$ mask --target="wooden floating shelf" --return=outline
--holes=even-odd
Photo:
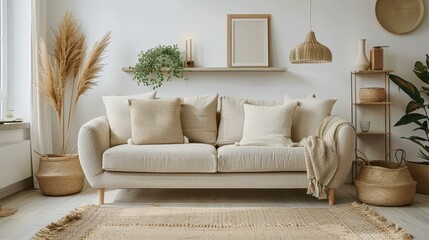
[[[352,71],[352,74],[372,74],[389,73],[394,71],[389,69],[385,69],[383,70],[362,70]]]
[[[356,105],[390,105],[393,103],[391,102],[359,102],[355,103],[352,104]]]
[[[355,134],[360,135],[389,135],[392,133],[386,132],[379,132],[376,131],[372,132],[358,132]]]
[[[184,68],[184,72],[284,72],[287,70],[286,67],[242,67],[238,68],[220,67],[208,67],[206,68]],[[133,70],[128,67],[124,67],[123,66],[122,71],[127,72],[134,72],[134,70]],[[167,69],[163,69],[163,71],[167,71]]]

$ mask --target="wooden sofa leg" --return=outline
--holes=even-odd
[[[101,205],[105,204],[104,203],[105,189],[103,188],[99,188],[98,190],[99,204]]]
[[[335,204],[335,189],[333,188],[329,188],[328,191],[328,195],[329,205],[331,206]]]

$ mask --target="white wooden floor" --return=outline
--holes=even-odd
[[[124,205],[135,204],[150,207],[248,207],[328,207],[327,201],[320,201],[307,195],[305,189],[293,190],[210,190],[150,189],[125,189],[121,190],[106,190],[106,204]],[[77,207],[88,204],[97,204],[97,195],[96,190],[86,186],[81,193],[75,195],[63,197],[50,197],[42,195],[38,190],[28,189],[6,198],[0,200],[0,206],[18,208],[18,212],[10,217],[0,218],[0,240],[30,239],[41,228],[49,223],[58,219]],[[371,207],[391,221],[406,229],[410,233],[414,235],[416,239],[429,239],[429,195],[417,194],[413,205],[405,207]],[[355,196],[354,187],[350,185],[346,185],[337,191],[336,196],[337,206],[348,204],[357,200]]]

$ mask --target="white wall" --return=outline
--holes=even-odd
[[[9,0],[7,3],[7,22],[7,66],[8,70],[7,74],[8,84],[8,109],[14,109],[15,117],[22,117],[26,122],[30,120],[30,54],[31,28],[31,0]]]
[[[427,17],[425,16],[421,25],[413,32],[400,36],[389,33],[380,26],[375,16],[375,0],[354,1],[334,0],[313,0],[313,28],[319,41],[328,46],[333,53],[333,62],[329,64],[301,65],[294,65],[289,62],[289,53],[292,48],[303,41],[309,29],[308,1],[296,0],[230,0],[160,0],[154,1],[122,0],[48,0],[47,17],[48,25],[52,27],[57,25],[63,13],[70,8],[80,20],[90,46],[107,31],[112,31],[112,42],[108,48],[108,56],[105,61],[106,65],[97,85],[88,95],[81,98],[72,138],[75,143],[79,126],[94,117],[105,114],[101,96],[139,93],[150,91],[150,87],[139,86],[131,80],[132,75],[121,71],[122,67],[135,65],[138,52],[162,44],[178,44],[183,50],[186,36],[192,36],[194,47],[194,58],[197,66],[206,67],[226,66],[226,15],[230,13],[271,13],[271,53],[273,66],[286,66],[289,70],[285,73],[188,73],[189,81],[175,80],[166,84],[158,90],[158,95],[162,97],[189,96],[217,92],[221,95],[227,95],[265,99],[281,99],[285,93],[304,97],[313,92],[319,97],[334,97],[338,100],[332,112],[350,120],[350,71],[357,55],[358,39],[367,38],[367,51],[373,45],[389,45],[385,52],[385,67],[394,69],[397,74],[413,81],[418,82],[411,70],[416,60],[424,60],[424,53],[429,52],[428,38],[429,32]],[[417,148],[398,137],[410,134],[410,127],[393,128],[393,147],[401,147],[409,151],[409,155],[412,159]],[[408,100],[404,95],[392,87],[392,99],[395,103],[392,107],[392,123],[399,119]],[[425,0],[426,13],[429,0]],[[52,33],[48,33],[48,37],[52,38]]]

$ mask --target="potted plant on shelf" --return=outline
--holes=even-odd
[[[426,103],[422,95],[423,94],[429,95],[429,74],[428,70],[429,66],[429,55],[426,53],[426,65],[418,60],[415,64],[413,71],[418,78],[427,86],[421,86],[420,89],[413,84],[405,80],[398,76],[389,73],[389,78],[412,99],[407,105],[405,110],[405,114],[394,126],[400,126],[410,124],[415,124],[416,128],[412,131],[423,133],[418,136],[415,135],[407,137],[401,137],[412,141],[420,147],[418,155],[424,162],[412,162],[408,161],[407,164],[410,172],[413,178],[417,183],[416,192],[425,194],[429,194],[429,126],[428,128],[429,117],[428,113],[429,107],[429,103]]]
[[[134,72],[133,80],[136,81],[138,85],[142,84],[146,86],[153,86],[153,90],[154,89],[161,87],[164,81],[170,81],[174,77],[179,78],[183,78],[184,63],[180,56],[180,52],[177,45],[162,45],[152,48],[146,51],[141,51],[138,57],[138,61],[135,66],[130,68],[135,71]]]
[[[54,36],[54,42],[52,43],[53,51],[52,58],[48,51],[45,42],[41,40],[39,48],[39,78],[37,83],[38,91],[47,97],[49,104],[55,109],[59,135],[59,142],[60,150],[59,154],[40,154],[40,160],[39,169],[36,174],[42,193],[57,196],[68,195],[80,192],[83,188],[84,176],[77,154],[67,153],[69,142],[70,133],[77,108],[78,99],[89,90],[96,85],[95,80],[104,66],[101,62],[104,57],[105,50],[110,41],[110,32],[106,33],[100,41],[96,42],[88,56],[86,56],[86,51],[85,36],[82,31],[78,21],[69,10],[64,15],[57,29],[53,30]]]

